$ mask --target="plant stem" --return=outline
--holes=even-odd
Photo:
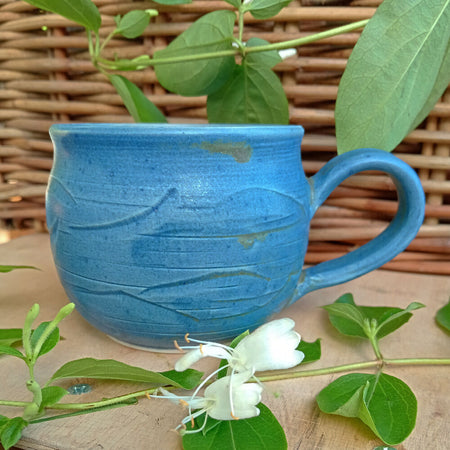
[[[331,29],[323,32],[313,34],[302,38],[261,46],[249,47],[245,47],[245,53],[262,52],[264,51],[279,50],[305,45],[323,39],[345,33],[365,26],[369,19],[360,21]],[[240,53],[240,49],[230,49],[216,52],[186,55],[168,58],[150,59],[144,62],[141,67],[184,62],[191,62],[195,61],[233,56]],[[104,59],[99,57],[97,63],[110,70],[120,70],[121,68],[117,62]]]
[[[364,27],[368,23],[369,19],[367,19],[346,25],[310,35],[305,37],[262,46],[250,47],[246,48],[246,53],[274,50],[280,50],[309,44],[320,40],[338,35]]]
[[[384,358],[383,360],[386,365],[450,365],[450,358],[414,358],[394,359],[390,359]]]
[[[14,401],[4,400],[0,400],[0,404],[1,406],[20,407],[26,407],[31,404],[29,403],[31,402],[19,401]]]
[[[104,40],[101,45],[100,45],[98,50],[97,55],[101,54],[101,53],[109,42],[115,35],[116,34],[115,31],[117,30],[113,30]]]
[[[240,43],[242,44],[243,39],[244,23],[244,12],[242,4],[238,11],[238,38]]]
[[[415,358],[393,359],[388,359],[384,358],[381,360],[369,361],[353,363],[325,368],[318,369],[291,371],[287,371],[279,373],[276,375],[266,375],[258,376],[258,379],[263,382],[268,381],[282,380],[294,378],[325,375],[334,373],[345,372],[376,367],[380,367],[384,364],[393,366],[398,365],[450,365],[450,358]]]
[[[364,330],[371,344],[374,351],[375,355],[379,361],[383,361],[383,357],[379,347],[379,344],[377,336],[377,329],[378,325],[376,320],[374,319],[369,323],[368,319],[367,318],[367,323],[364,324],[367,325],[367,329]]]
[[[392,366],[417,365],[450,365],[450,358],[412,358],[390,359],[385,358],[381,361],[376,360],[372,361],[366,361],[341,365],[318,369],[290,371],[279,372],[275,375],[263,375],[258,377],[259,381],[263,382],[305,377],[326,375],[328,374],[358,370],[379,367],[383,364]],[[111,405],[132,399],[136,399],[155,392],[158,388],[153,388],[134,392],[120,396],[89,403],[58,403],[47,408],[49,409],[62,410],[80,410],[93,409]],[[18,401],[0,400],[0,405],[14,407],[26,407],[30,405],[30,402]]]
[[[293,378],[316,376],[329,374],[334,373],[350,371],[369,368],[376,367],[380,365],[380,361],[376,360],[377,361],[370,361],[354,363],[318,369],[305,370],[293,371],[289,371],[281,373],[274,375],[258,376],[258,380],[262,382],[268,381],[283,380]]]
[[[147,394],[151,394],[155,392],[158,388],[148,389],[139,391],[132,393],[95,402],[85,403],[58,403],[53,405],[48,409],[64,409],[79,410],[95,408],[111,405],[128,400],[146,396]]]

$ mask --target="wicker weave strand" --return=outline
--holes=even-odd
[[[93,68],[87,50],[87,40],[82,29],[55,15],[42,13],[24,2],[16,0],[0,0],[0,211],[0,228],[45,230],[44,196],[49,172],[52,164],[52,147],[47,131],[51,124],[61,122],[131,122],[118,96],[106,79]],[[395,151],[397,155],[417,170],[427,196],[426,220],[417,238],[404,253],[384,267],[388,269],[450,275],[450,88],[418,130],[410,133]],[[306,130],[302,151],[306,173],[312,175],[337,152],[334,134],[334,106],[339,80],[359,33],[353,32],[300,48],[297,56],[277,65],[276,71],[281,78],[289,100],[291,124],[303,124]],[[383,174],[363,173],[346,180],[319,210],[312,223],[311,242],[306,259],[306,263],[316,263],[344,254],[379,233],[391,219],[396,210],[395,192],[392,181]],[[380,1],[304,0],[293,2],[274,19],[263,23],[249,17],[244,37],[256,36],[272,42],[303,36],[335,26],[371,17]],[[163,47],[201,15],[228,5],[221,1],[196,0],[192,4],[176,6],[151,5],[159,10],[160,14],[142,37],[131,42],[118,38],[111,40],[110,55],[128,58],[155,51]],[[141,72],[126,73],[167,116],[171,122],[197,123],[206,121],[206,101],[205,97],[183,98],[167,92],[158,84],[152,68]],[[149,1],[95,0],[101,12],[106,33],[112,29],[115,15],[139,8],[149,8]]]

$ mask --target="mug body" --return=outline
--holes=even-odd
[[[55,147],[55,156],[47,194],[47,218],[54,260],[63,286],[80,313],[94,326],[117,340],[129,345],[158,350],[173,349],[173,339],[181,339],[188,331],[193,337],[210,341],[228,340],[246,330],[255,328],[292,301],[302,268],[306,248],[310,217],[310,189],[301,166],[300,147],[303,131],[301,126],[113,124],[67,124],[52,126],[50,133]]]

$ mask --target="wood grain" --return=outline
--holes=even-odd
[[[450,292],[450,277],[375,271],[357,280],[338,286],[311,293],[281,313],[278,317],[292,317],[296,322],[296,328],[308,342],[322,337],[322,360],[304,367],[315,368],[373,359],[369,345],[362,340],[340,337],[328,322],[325,311],[318,307],[331,302],[344,293],[352,291],[358,304],[406,307],[411,301],[420,301],[428,306],[416,312],[408,324],[382,341],[381,349],[386,357],[450,357],[449,337],[434,324],[434,312],[448,300]],[[181,448],[180,437],[171,431],[186,413],[182,408],[165,401],[144,399],[134,406],[30,426],[17,448],[39,450],[79,450],[96,449],[176,450]],[[278,418],[286,431],[290,450],[371,450],[381,443],[364,424],[353,420],[321,413],[315,403],[314,396],[339,374],[267,383],[263,399]],[[36,264],[42,271],[18,271],[0,276],[0,328],[21,327],[27,311],[34,301],[41,304],[41,320],[50,320],[59,308],[67,302],[67,298],[59,282],[51,259],[48,236],[43,233],[18,238],[0,246],[0,264]],[[450,428],[449,367],[416,367],[386,368],[386,372],[400,378],[410,385],[418,398],[419,406],[417,425],[411,436],[396,449],[418,450],[427,449],[444,450],[450,447]],[[111,358],[152,370],[166,370],[171,368],[179,355],[150,353],[121,346],[94,329],[75,312],[61,324],[61,332],[65,339],[50,353],[43,357],[36,371],[37,378],[43,381],[65,362],[82,357]],[[20,361],[5,357],[0,359],[0,399],[26,400],[28,396],[23,386],[27,376],[24,364]],[[71,396],[69,401],[87,401],[118,395],[138,389],[142,386],[122,383],[102,383],[94,382],[92,393],[81,396]],[[199,370],[210,369],[216,366],[216,361],[203,361],[198,366]],[[15,413],[9,409],[2,407],[0,414]]]

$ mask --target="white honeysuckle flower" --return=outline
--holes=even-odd
[[[237,359],[243,367],[253,367],[254,371],[278,370],[291,368],[301,363],[305,357],[304,353],[296,349],[301,341],[301,337],[298,333],[294,331],[295,322],[289,318],[284,318],[266,323],[247,336],[236,346],[233,356]]]
[[[201,344],[197,346],[190,346],[178,347],[183,350],[191,349],[175,363],[175,370],[183,371],[190,367],[201,358],[209,356],[221,359],[226,359],[230,368],[236,372],[244,372],[249,371],[253,373],[259,371],[286,369],[299,365],[304,358],[303,352],[296,350],[301,338],[299,334],[293,330],[295,323],[292,319],[284,318],[266,323],[242,339],[234,349],[218,343],[206,342],[186,338],[188,342],[195,342]]]
[[[220,378],[205,389],[205,398],[214,403],[209,409],[208,414],[213,418],[219,420],[244,419],[259,416],[260,410],[255,406],[261,401],[262,387],[255,383],[246,383],[252,374],[248,372],[242,372]]]
[[[297,50],[294,48],[288,48],[290,49],[279,50],[278,53],[281,58],[281,59],[285,60],[284,59],[297,55]]]
[[[207,380],[203,382],[192,396],[178,396],[162,388],[158,388],[163,396],[151,396],[159,398],[164,397],[176,403],[180,403],[189,407],[189,414],[183,419],[177,429],[184,426],[188,421],[192,423],[195,418],[205,413],[205,421],[200,429],[189,431],[182,430],[182,434],[189,433],[198,432],[202,430],[206,424],[207,418],[209,416],[217,420],[232,420],[245,419],[258,416],[260,411],[256,406],[261,400],[262,387],[254,383],[246,383],[252,374],[248,372],[237,373],[218,379],[206,388],[203,397],[195,396],[199,389]],[[193,413],[192,410],[198,410]]]

